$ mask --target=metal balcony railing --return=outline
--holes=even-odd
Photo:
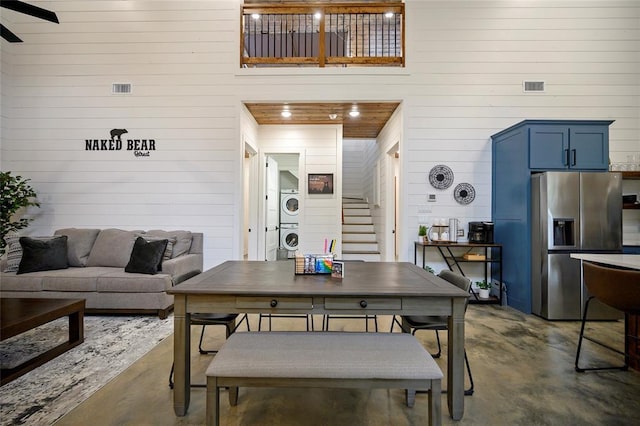
[[[329,66],[404,66],[404,3],[335,4],[324,5],[320,4],[268,4],[244,5],[242,10],[240,47],[241,51],[241,67],[306,66],[322,67]]]

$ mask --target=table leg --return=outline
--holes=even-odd
[[[72,313],[68,316],[69,333],[69,343],[80,342],[84,342],[84,310]]]
[[[186,313],[186,295],[175,295],[174,300],[174,405],[174,411],[177,416],[182,416],[186,415],[190,401],[190,314]]]
[[[465,300],[461,298],[455,298],[452,302],[452,314],[448,320],[448,352],[447,384],[448,390],[447,398],[450,416],[455,420],[462,419],[464,412],[464,347],[465,342],[464,337],[464,314]]]

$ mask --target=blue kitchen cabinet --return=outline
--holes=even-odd
[[[506,287],[508,305],[526,313],[531,313],[531,174],[551,170],[584,171],[608,171],[608,143],[610,120],[525,120],[492,136],[492,219],[494,223],[494,242],[503,245],[503,282]],[[494,273],[492,279],[498,280]]]
[[[529,165],[530,169],[547,170],[558,170],[569,169],[574,170],[607,171],[609,162],[608,132],[610,121],[596,122],[592,124],[583,124],[579,122],[563,121],[556,124],[529,124]]]

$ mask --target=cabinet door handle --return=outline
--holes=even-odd
[[[571,150],[572,154],[572,164],[570,165],[575,166],[576,164],[576,159],[577,161],[576,153],[576,149],[573,149]]]
[[[569,166],[570,162],[570,157],[569,159],[570,154],[568,149],[565,149],[564,152],[565,156],[565,160],[564,165]]]

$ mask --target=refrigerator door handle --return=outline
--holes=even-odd
[[[572,149],[571,151],[572,155],[572,161],[571,166],[575,166],[576,164],[577,157],[576,154],[576,149]]]

